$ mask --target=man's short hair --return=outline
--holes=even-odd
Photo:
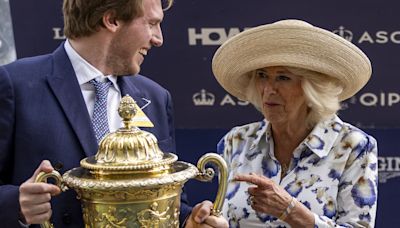
[[[115,14],[115,19],[127,22],[143,15],[143,2],[146,0],[64,0],[63,6],[64,24],[64,32],[65,36],[72,39],[82,37],[89,36],[98,31],[100,27],[104,27],[103,21],[103,15],[107,12],[112,10]],[[170,8],[174,0],[161,0],[164,4],[164,10]]]

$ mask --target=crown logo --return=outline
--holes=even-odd
[[[349,30],[345,29],[344,26],[340,26],[338,29],[333,31],[333,33],[334,33],[340,36],[350,42],[352,41],[353,37],[353,33]]]
[[[215,101],[215,96],[211,93],[207,92],[205,89],[201,89],[201,91],[197,93],[194,94],[192,98],[195,105],[196,106],[213,106],[213,105]]]

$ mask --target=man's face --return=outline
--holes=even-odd
[[[160,0],[143,0],[143,16],[136,18],[129,22],[122,22],[121,28],[116,33],[112,40],[109,52],[107,56],[107,65],[111,70],[113,75],[117,76],[122,75],[134,75],[140,72],[140,66],[151,47],[154,46],[158,47],[162,45],[163,39],[160,24],[164,16]]]

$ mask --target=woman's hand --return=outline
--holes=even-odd
[[[248,175],[238,175],[233,179],[236,181],[243,181],[255,185],[248,188],[249,197],[250,197],[251,206],[255,211],[268,214],[274,216],[278,218],[284,213],[292,200],[292,196],[287,192],[280,186],[274,183],[273,181],[266,177],[253,174]]]
[[[292,196],[281,187],[268,178],[266,177],[253,174],[248,175],[238,175],[233,179],[236,181],[243,181],[255,185],[248,188],[248,191],[251,202],[251,206],[255,211],[271,215],[285,221],[293,227],[299,227],[310,228],[314,227],[315,222],[313,213],[301,203],[296,200],[292,200]]]

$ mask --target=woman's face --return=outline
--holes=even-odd
[[[276,123],[286,123],[289,121],[305,121],[307,111],[307,107],[302,87],[301,86],[301,77],[290,72],[284,67],[266,67],[266,68],[255,70],[256,84],[257,90],[261,96],[262,104],[261,106],[264,117],[273,124]]]

